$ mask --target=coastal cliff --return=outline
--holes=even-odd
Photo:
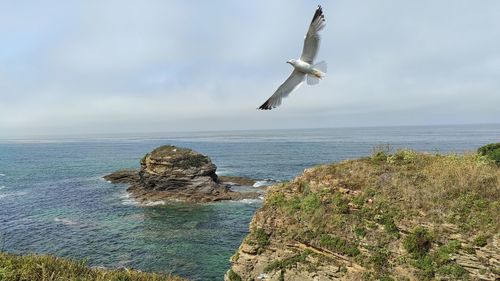
[[[500,168],[489,158],[478,154],[452,155],[434,155],[404,150],[391,154],[382,150],[369,157],[306,169],[303,174],[289,182],[276,185],[268,189],[263,206],[254,216],[250,225],[250,232],[231,260],[232,266],[225,276],[225,281],[250,280],[470,280],[498,280],[500,272],[500,224],[498,218],[500,211]]]
[[[157,148],[144,156],[139,163],[141,167],[139,171],[133,170],[122,170],[106,176],[104,178],[114,183],[126,183],[131,185],[127,190],[136,199],[140,202],[149,202],[161,200],[177,200],[189,202],[208,202],[226,200],[238,200],[246,198],[257,198],[260,194],[257,192],[239,192],[231,190],[231,186],[240,183],[252,185],[255,181],[239,177],[223,177],[219,178],[216,173],[217,166],[206,156],[189,149],[169,145],[165,145]]]

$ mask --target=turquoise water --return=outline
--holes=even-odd
[[[109,184],[101,176],[123,168],[137,168],[139,159],[147,152],[160,145],[170,144],[192,148],[211,157],[217,166],[219,174],[244,176],[262,179],[288,180],[301,173],[303,169],[317,164],[368,155],[377,144],[390,144],[393,148],[404,147],[434,152],[461,152],[475,149],[482,144],[500,141],[500,125],[464,126],[367,128],[189,133],[135,135],[50,138],[34,140],[0,140],[0,249],[15,253],[47,253],[65,257],[87,259],[90,265],[112,267],[128,266],[145,271],[171,272],[195,280],[221,280],[224,273],[229,267],[229,258],[235,251],[248,231],[248,224],[261,201],[223,202],[203,205],[174,203],[163,206],[142,208],[126,197],[125,185]]]

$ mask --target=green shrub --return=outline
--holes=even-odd
[[[289,214],[293,214],[297,211],[301,209],[301,205],[302,203],[300,197],[296,196],[286,202],[285,208],[288,212]]]
[[[379,151],[375,153],[371,156],[372,161],[377,162],[385,162],[387,159],[387,154],[383,151]]]
[[[306,213],[311,213],[321,206],[321,202],[316,193],[311,193],[309,194],[303,198],[301,205],[301,210],[305,212]]]
[[[390,254],[388,250],[383,248],[377,248],[374,252],[372,256],[370,257],[370,261],[372,265],[374,270],[378,272],[383,272],[388,270],[389,264],[389,258]]]
[[[200,167],[209,162],[209,158],[203,155],[189,155],[189,156],[183,159],[176,164],[181,167],[186,169],[192,167]]]
[[[387,160],[387,156],[389,155],[392,150],[392,148],[387,144],[383,145],[379,145],[375,146],[372,150],[371,160],[375,163],[380,162],[384,162]]]
[[[306,250],[300,254],[285,259],[279,260],[274,261],[267,266],[265,267],[264,272],[268,272],[287,269],[297,264],[298,263],[304,263],[306,260],[307,256],[308,256],[312,253],[310,250]]]
[[[230,281],[242,281],[241,277],[231,269],[230,269],[228,273],[228,277]]]
[[[426,229],[422,227],[418,226],[406,237],[403,244],[405,249],[416,258],[425,256],[429,251],[431,247],[432,243],[432,238]]]
[[[487,237],[483,235],[480,235],[476,237],[473,242],[474,245],[479,247],[483,247],[487,245]]]
[[[500,165],[500,143],[493,143],[486,145],[479,148],[477,152],[481,155],[486,156],[492,160],[498,165]]]
[[[320,244],[321,246],[340,254],[351,256],[353,257],[359,255],[360,253],[359,249],[354,245],[351,244],[345,240],[341,238],[332,236],[327,234],[323,234],[320,238]]]
[[[355,232],[357,236],[362,238],[366,236],[366,230],[361,226],[359,226],[355,228]]]
[[[270,241],[269,236],[265,231],[264,229],[260,228],[259,228],[253,233],[253,237],[257,245],[261,246],[259,247],[264,247],[268,245],[269,245]]]
[[[436,253],[433,255],[436,262],[438,266],[442,266],[452,261],[452,254],[456,254],[461,247],[461,243],[456,240],[452,240],[447,243],[447,244],[443,245],[437,249]]]
[[[449,276],[452,276],[456,278],[460,278],[468,275],[468,272],[461,266],[455,263],[451,263],[453,264],[449,264],[439,269],[438,272],[441,274]]]
[[[276,194],[269,195],[266,199],[266,204],[268,204],[272,206],[280,207],[284,205],[285,205],[286,201],[285,196],[281,193],[274,193]]]
[[[348,214],[349,212],[349,204],[348,206],[349,201],[348,199],[344,197],[341,193],[335,193],[332,198],[332,209],[335,213],[342,214]]]
[[[434,264],[432,258],[428,255],[425,255],[418,257],[414,263],[414,266],[420,270],[418,274],[420,278],[418,279],[423,280],[430,280],[434,277],[435,273],[435,269]]]
[[[389,233],[393,235],[397,238],[399,238],[400,237],[399,230],[394,221],[393,217],[389,214],[383,214],[381,217],[379,222],[383,225],[384,225],[384,229]]]

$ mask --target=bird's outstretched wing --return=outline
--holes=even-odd
[[[258,109],[265,110],[269,110],[274,108],[280,105],[283,98],[287,97],[289,94],[303,82],[305,78],[305,74],[296,70],[294,70],[284,83],[281,85],[279,87],[271,97],[263,104]]]
[[[318,33],[321,29],[323,29],[325,25],[325,21],[321,6],[319,6],[316,10],[304,40],[304,44],[302,53],[300,59],[311,64],[312,64],[318,52],[320,40],[320,37]]]

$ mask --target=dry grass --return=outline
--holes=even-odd
[[[0,253],[0,281],[7,281],[63,281],[71,280],[88,281],[108,281],[112,280],[129,281],[180,281],[187,280],[181,278],[168,275],[163,275],[152,273],[145,273],[138,271],[127,269],[98,269],[88,267],[85,262],[73,261],[46,255],[27,255],[23,256],[4,253]]]

